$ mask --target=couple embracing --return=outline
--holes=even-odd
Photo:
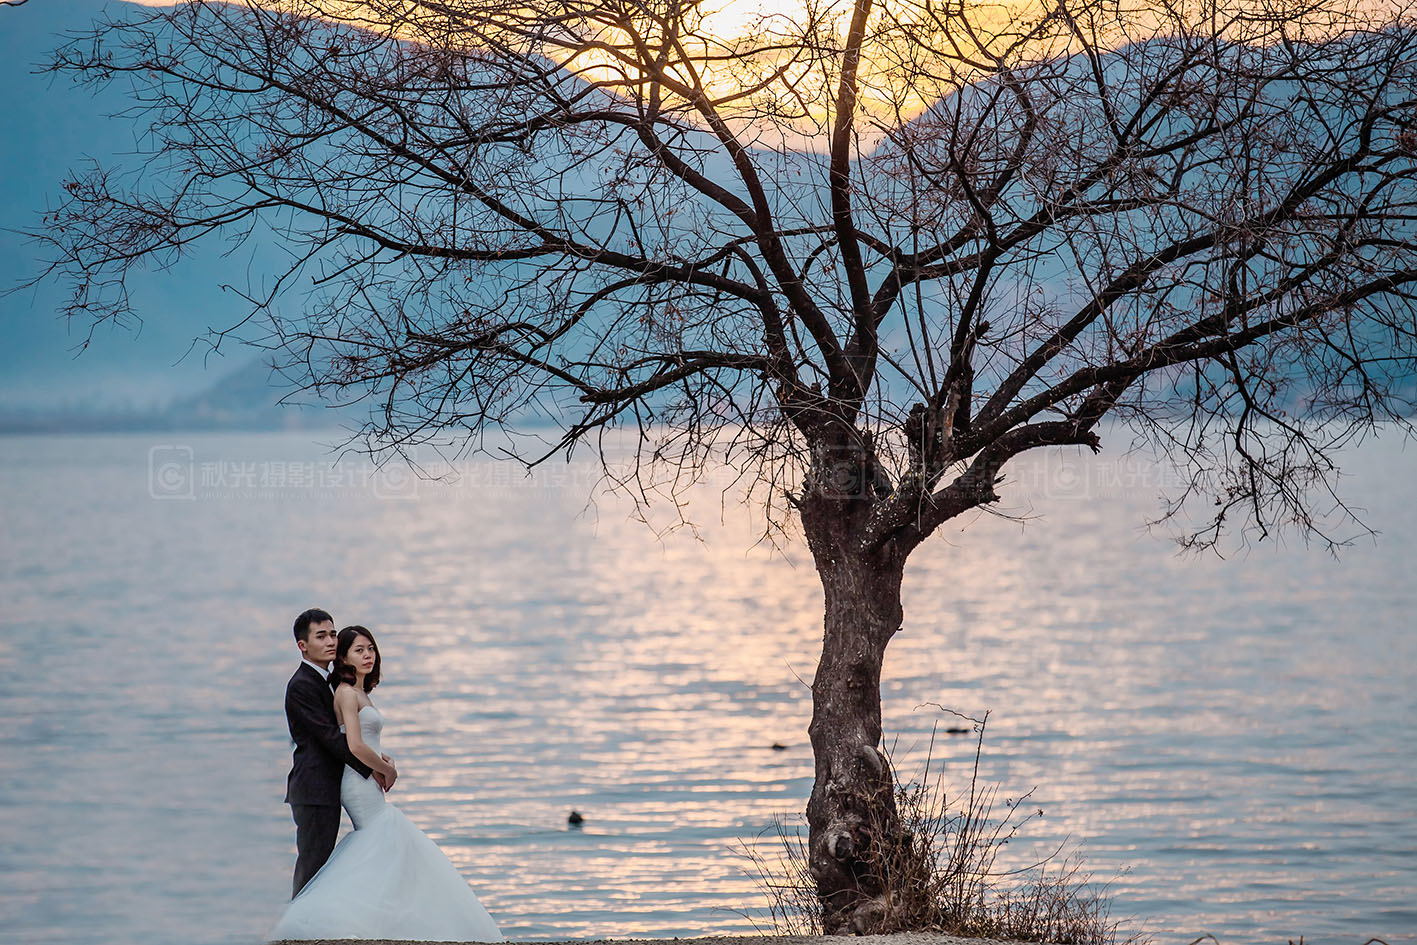
[[[292,901],[269,935],[268,940],[385,939],[431,941],[504,941],[500,930],[461,875],[434,842],[384,797],[398,777],[394,761],[379,748],[385,718],[369,697],[381,677],[381,658],[371,630],[353,625],[337,632],[329,612],[311,608],[295,619],[294,636],[303,658],[287,686],[285,705],[288,725],[295,748],[286,797],[298,830]],[[350,816],[354,830],[337,844],[341,805]]]

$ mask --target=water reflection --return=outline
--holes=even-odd
[[[805,735],[821,621],[821,590],[804,549],[752,547],[760,526],[704,488],[695,506],[701,542],[685,529],[659,539],[611,497],[585,516],[582,486],[497,488],[419,483],[415,494],[257,495],[218,489],[189,501],[154,501],[146,492],[148,441],[141,437],[11,438],[0,455],[3,519],[0,747],[20,770],[0,804],[0,934],[7,942],[252,942],[280,910],[293,854],[293,829],[280,798],[289,755],[279,698],[294,659],[289,620],[314,602],[380,633],[386,680],[374,696],[388,716],[387,744],[401,763],[396,802],[447,851],[514,939],[749,932],[758,894],[731,847],[805,805],[813,767]],[[1363,447],[1361,498],[1387,532],[1380,548],[1353,548],[1339,565],[1298,548],[1225,562],[1181,560],[1134,528],[1153,508],[1150,492],[1056,498],[1028,529],[984,516],[921,549],[906,572],[905,629],[890,648],[883,685],[884,713],[902,771],[917,771],[938,714],[926,701],[991,715],[984,774],[1007,794],[1032,789],[1047,815],[1009,855],[1022,861],[1068,837],[1082,841],[1089,868],[1112,884],[1123,913],[1151,918],[1162,942],[1214,932],[1224,941],[1417,941],[1417,834],[1411,802],[1414,644],[1408,629],[1417,596],[1405,579],[1417,535],[1408,456],[1382,442]],[[291,436],[192,437],[194,461],[314,463],[322,454]],[[962,771],[973,744],[959,737],[936,742],[935,754]],[[571,808],[587,815],[581,830],[565,825]]]

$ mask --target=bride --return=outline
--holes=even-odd
[[[505,941],[500,930],[461,875],[436,844],[396,807],[386,802],[381,786],[346,767],[342,776],[340,799],[354,826],[307,885],[296,895],[267,938],[271,941],[292,940],[377,939],[432,941]],[[379,739],[385,720],[367,695],[379,682],[381,659],[371,631],[358,625],[340,630],[330,684],[335,686],[334,707],[350,750],[357,758],[377,768],[381,760]]]

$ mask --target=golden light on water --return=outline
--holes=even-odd
[[[379,633],[386,677],[373,698],[390,719],[383,741],[403,771],[394,801],[450,855],[513,941],[746,933],[762,899],[733,851],[783,813],[799,824],[815,772],[807,732],[822,623],[820,583],[804,547],[789,544],[790,561],[754,545],[761,514],[717,493],[735,480],[730,469],[688,499],[703,542],[686,528],[657,538],[679,513],[658,495],[644,525],[619,500],[586,505],[594,459],[543,465],[531,480],[478,462],[452,483],[421,481],[411,495],[381,498],[362,477],[267,492],[232,482],[180,502],[134,501],[149,482],[151,435],[28,436],[0,455],[0,482],[14,568],[0,570],[10,671],[0,696],[8,720],[0,744],[20,765],[6,796],[8,852],[0,861],[0,908],[12,940],[96,945],[203,941],[215,927],[232,940],[257,941],[286,903],[295,832],[281,796],[291,754],[279,697],[292,665],[290,611],[316,602]],[[882,685],[884,722],[903,776],[918,776],[940,705],[990,717],[983,776],[1002,793],[1033,789],[1046,813],[1006,849],[1016,861],[1069,836],[1084,844],[1088,869],[1118,893],[1117,915],[1158,928],[1218,930],[1222,940],[1284,941],[1302,928],[1316,940],[1349,941],[1354,927],[1397,943],[1407,929],[1400,903],[1415,901],[1412,726],[1393,711],[1410,704],[1417,643],[1410,631],[1409,563],[1417,553],[1410,447],[1395,430],[1345,448],[1347,495],[1384,527],[1383,543],[1359,542],[1337,563],[1319,548],[1290,543],[1235,559],[1178,558],[1163,537],[1136,528],[1156,510],[1157,479],[1137,456],[1030,454],[1005,487],[1006,512],[1043,516],[1025,526],[993,516],[956,524],[911,557],[904,589],[905,628],[890,645]],[[196,468],[326,468],[334,457],[307,433],[190,434]],[[96,804],[93,786],[110,783],[112,744],[141,760],[148,789]],[[934,754],[951,794],[968,786],[971,738],[940,737]],[[80,651],[54,646],[55,627],[68,627]],[[572,807],[588,817],[582,830],[565,824]]]

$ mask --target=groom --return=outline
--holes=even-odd
[[[334,711],[333,692],[327,681],[338,640],[331,614],[315,607],[300,614],[294,622],[294,636],[303,658],[287,685],[285,707],[290,735],[295,744],[292,769],[289,775],[285,802],[290,804],[297,829],[297,860],[294,872],[292,898],[298,893],[328,859],[336,841],[340,822],[340,788],[344,765],[348,765],[363,777],[369,777],[372,770],[350,752],[344,734],[339,730]],[[385,792],[392,787],[396,775],[386,780],[374,775]],[[386,754],[384,760],[393,764]]]

